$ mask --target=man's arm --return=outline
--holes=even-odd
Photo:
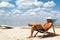
[[[45,26],[47,24],[45,23],[43,26]]]

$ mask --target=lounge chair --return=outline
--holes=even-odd
[[[40,31],[40,33],[44,33],[42,37],[41,35],[41,38],[45,36],[46,32],[48,34],[52,32],[48,32],[48,29],[47,31],[37,30],[37,33],[33,36],[36,37],[36,36]],[[50,26],[53,28],[53,32],[55,33],[52,34],[56,35],[54,25]],[[54,21],[56,20],[51,20],[52,23],[56,22]]]

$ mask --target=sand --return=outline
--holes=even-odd
[[[51,37],[43,38],[38,37],[38,35],[44,35],[42,33],[38,33],[37,37],[31,38],[26,38],[28,37],[30,33],[30,29],[22,29],[18,27],[14,27],[13,29],[0,29],[0,40],[60,40],[60,35],[58,36]],[[60,28],[55,28],[57,34],[60,34]],[[48,31],[53,32],[52,29],[52,28]],[[36,32],[35,30],[34,35]]]

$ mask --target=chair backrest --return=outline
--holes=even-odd
[[[51,19],[52,24],[53,23],[52,27],[53,29],[54,34],[55,32],[54,24],[56,21],[56,19]]]
[[[51,19],[51,21],[52,23],[56,22],[56,19]]]

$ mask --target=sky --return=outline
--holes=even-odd
[[[0,0],[0,25],[4,25],[17,26],[24,26],[28,25],[28,23],[34,24],[39,23],[37,24],[42,24],[42,25],[46,22],[46,18],[49,17],[51,17],[58,20],[55,22],[55,26],[56,25],[60,26],[60,0]]]

